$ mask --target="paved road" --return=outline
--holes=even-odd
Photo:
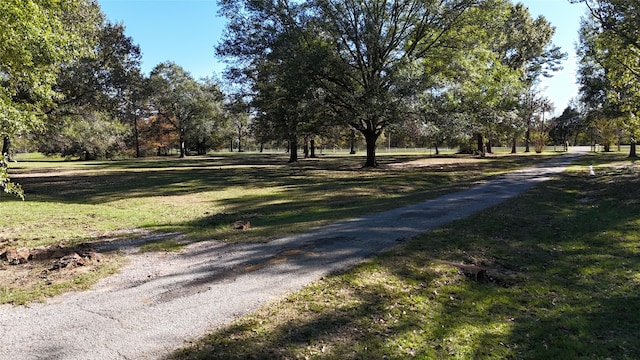
[[[405,239],[482,210],[515,196],[563,171],[581,152],[573,152],[553,159],[543,164],[500,177],[465,191],[449,194],[431,201],[366,217],[340,222],[299,235],[286,237],[263,244],[224,244],[216,242],[203,242],[192,245],[180,253],[135,255],[121,273],[103,280],[90,291],[66,294],[50,300],[44,304],[33,304],[28,307],[0,306],[0,359],[159,359],[184,344],[185,340],[197,338],[275,298],[297,289],[327,274],[353,265]]]

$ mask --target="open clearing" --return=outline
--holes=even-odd
[[[289,165],[283,154],[228,154],[219,156],[191,157],[186,159],[168,158],[97,162],[65,162],[33,157],[12,164],[11,175],[25,187],[27,200],[23,202],[4,196],[0,200],[0,210],[4,214],[0,231],[0,255],[11,249],[25,249],[31,251],[30,262],[14,266],[0,263],[0,303],[20,304],[71,290],[87,289],[98,279],[116,271],[124,260],[116,254],[137,239],[147,251],[175,250],[186,244],[203,240],[214,240],[224,242],[264,242],[285,234],[298,233],[339,220],[374,213],[417,202],[470,186],[484,179],[544,160],[549,156],[503,156],[483,159],[463,156],[426,157],[422,155],[381,155],[381,162],[387,165],[375,170],[361,170],[362,157],[330,156]],[[62,267],[57,264],[61,256],[85,253],[100,246],[101,260],[83,258],[84,267]],[[249,231],[239,231],[229,225],[237,221],[248,222]],[[409,166],[418,161],[422,167]]]
[[[171,357],[186,358],[436,358],[638,358],[639,349],[634,330],[638,325],[638,226],[637,165],[618,155],[588,156],[564,175],[542,176],[539,181],[551,181],[495,208],[486,202],[481,213],[410,240],[402,233],[437,215],[431,207],[406,208],[400,212],[387,212],[396,219],[385,238],[398,246],[394,250],[340,275],[330,276],[212,334]],[[204,241],[177,253],[151,253],[136,255],[129,267],[135,267],[139,277],[132,277],[127,268],[119,275],[106,279],[88,293],[69,294],[32,307],[3,312],[2,325],[17,323],[12,334],[2,334],[8,344],[27,342],[49,356],[67,354],[63,358],[86,358],[90,349],[111,349],[113,358],[154,357],[159,347],[169,351],[177,343],[165,334],[195,336],[202,332],[180,326],[174,319],[194,316],[200,320],[214,315],[229,319],[245,311],[227,310],[230,302],[246,310],[271,298],[279,298],[278,288],[298,289],[306,282],[292,271],[306,268],[314,277],[329,271],[326,255],[332,246],[350,246],[352,236],[341,235],[334,226],[332,235],[291,247],[285,240],[239,244]],[[33,333],[33,320],[53,322],[44,334],[12,341],[23,326]],[[117,331],[105,330],[116,321],[130,333],[133,350],[115,349],[116,338],[128,338]],[[492,196],[475,199],[480,203],[521,182],[517,180],[499,183],[483,191]],[[195,316],[191,301],[206,299],[214,293],[219,300],[208,299],[203,313]],[[376,237],[366,233],[365,257],[375,252]],[[244,292],[233,287],[246,277],[255,279]],[[144,317],[126,325],[123,320],[141,311]],[[114,303],[104,304],[100,297],[107,290]],[[588,177],[588,164],[595,164],[597,177]],[[471,207],[474,190],[461,198]],[[91,330],[97,323],[106,334],[98,336]],[[169,276],[172,266],[183,266],[182,271]],[[162,333],[149,337],[148,329],[159,328]],[[247,303],[242,300],[249,293],[257,296]],[[282,276],[270,281],[265,280],[266,274]],[[157,346],[155,352],[146,353],[143,348]],[[61,326],[68,330],[65,335],[55,331]],[[135,290],[143,291],[140,299],[132,295]],[[166,265],[154,272],[161,260]],[[268,288],[264,293],[255,292],[257,288]],[[195,274],[193,281],[182,277]],[[156,311],[163,315],[159,318],[151,315]],[[29,353],[22,358],[38,358]],[[216,321],[208,320],[210,329]],[[186,321],[193,327],[197,321]]]

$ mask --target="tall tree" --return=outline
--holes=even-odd
[[[242,152],[243,140],[248,133],[251,125],[250,120],[251,106],[242,96],[238,95],[232,97],[226,105],[226,115],[229,120],[229,124],[235,138],[232,141],[236,140],[238,152]],[[233,146],[231,146],[231,150],[233,151]]]
[[[34,129],[42,123],[44,112],[62,95],[54,90],[57,75],[65,64],[76,58],[90,53],[102,18],[97,4],[90,0],[51,1],[41,0],[5,0],[0,3],[0,137],[7,139],[19,133]]]
[[[298,143],[304,123],[308,123],[312,117],[309,105],[315,102],[318,86],[313,82],[312,69],[321,65],[316,52],[317,39],[311,28],[310,22],[309,8],[305,2],[283,1],[255,1],[251,0],[239,1],[219,0],[222,15],[230,19],[225,38],[217,48],[217,54],[233,61],[233,66],[226,72],[229,78],[243,83],[242,96],[252,98],[251,105],[255,110],[254,129],[260,130],[261,137],[268,135],[276,140],[285,140],[289,143],[290,162],[297,162]]]
[[[3,0],[0,4],[0,137],[3,143],[2,153],[11,154],[10,139],[17,134],[32,130],[42,124],[44,109],[48,108],[60,95],[52,88],[62,65],[79,56],[90,53],[95,33],[100,23],[101,17],[97,4],[89,0],[52,1],[40,0]],[[23,197],[21,186],[10,181],[7,171],[6,161],[10,160],[0,153],[0,187],[6,192]]]
[[[555,145],[566,145],[572,141],[575,143],[574,139],[578,137],[580,132],[584,130],[584,120],[578,109],[568,105],[564,110],[562,114],[553,120],[552,127],[550,135]]]
[[[612,90],[607,93],[607,98],[627,114],[624,124],[631,137],[630,157],[637,157],[636,148],[637,139],[640,133],[640,0],[572,0],[572,2],[581,2],[586,4],[592,24],[585,23],[586,26],[590,26],[589,43],[591,54],[602,68]]]
[[[97,42],[91,54],[79,58],[65,65],[64,70],[59,75],[54,89],[64,96],[56,101],[54,106],[47,114],[47,125],[37,135],[37,141],[43,152],[57,152],[67,155],[79,155],[89,159],[108,155],[104,148],[114,148],[114,144],[124,142],[125,131],[117,122],[129,125],[136,145],[137,118],[144,107],[144,91],[142,75],[140,69],[140,48],[132,40],[124,34],[124,25],[105,22],[101,27],[97,35]],[[96,136],[95,130],[104,129],[113,136]],[[75,123],[84,123],[93,121],[101,123],[79,126]],[[104,141],[109,138],[114,143],[106,147]]]
[[[501,59],[502,63],[519,72],[523,90],[520,95],[519,104],[519,111],[522,121],[522,126],[513,128],[512,151],[515,152],[517,139],[522,133],[524,127],[526,152],[530,150],[533,117],[538,110],[538,85],[542,78],[553,76],[554,72],[562,69],[562,62],[568,54],[562,52],[560,48],[552,44],[552,38],[556,30],[543,15],[533,19],[527,7],[520,3],[515,5],[507,4],[507,10],[502,12],[502,16],[498,17],[503,25],[496,28],[492,33],[495,40],[494,47]],[[500,11],[493,14],[499,15]]]
[[[327,70],[317,74],[330,94],[329,101],[333,102],[354,129],[362,133],[366,141],[367,151],[365,167],[376,167],[376,142],[387,127],[402,119],[400,114],[407,111],[403,98],[414,91],[418,85],[433,82],[450,52],[460,50],[454,31],[461,23],[466,11],[482,2],[478,0],[446,0],[438,1],[396,0],[392,1],[372,0],[345,0],[341,1],[317,0],[312,2],[324,29],[322,34],[331,55],[326,58],[330,65],[320,68]]]
[[[185,157],[187,152],[187,138],[201,128],[203,123],[215,122],[220,115],[220,104],[222,100],[222,94],[217,86],[205,85],[193,79],[189,73],[181,67],[172,62],[165,62],[156,66],[150,74],[150,81],[152,92],[152,105],[159,119],[171,125],[178,137],[180,157]]]

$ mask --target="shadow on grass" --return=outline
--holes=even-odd
[[[242,156],[218,156],[163,160],[136,160],[105,162],[86,162],[69,174],[53,175],[57,170],[50,168],[40,170],[41,174],[18,178],[27,195],[40,201],[67,203],[94,204],[133,198],[194,194],[207,191],[219,191],[236,186],[259,187],[280,186],[287,187],[326,186],[329,191],[332,187],[325,182],[335,181],[334,176],[323,176],[321,172],[345,173],[339,177],[352,182],[367,184],[378,179],[384,184],[391,182],[408,170],[372,169],[361,169],[359,158],[330,157],[293,164],[285,164],[281,155],[252,155]],[[473,163],[442,167],[422,168],[416,176],[429,176],[452,171],[497,172],[510,170],[520,166],[526,166],[549,158],[545,156],[513,156],[503,157],[483,163]],[[386,163],[408,162],[425,158],[418,156],[384,156]],[[405,182],[413,182],[413,178],[401,179]],[[18,173],[30,173],[18,169]],[[409,168],[410,173],[418,172]],[[37,168],[29,172],[38,172]]]
[[[637,167],[626,161],[604,156],[583,158],[579,167],[557,179],[492,209],[428,233],[355,269],[340,275],[328,277],[278,302],[213,333],[170,357],[176,359],[402,359],[411,358],[434,359],[640,359],[640,341],[636,335],[640,324],[640,259],[638,255],[640,240],[640,180]],[[488,282],[475,282],[459,272],[453,263],[464,263],[492,270],[496,277]],[[591,163],[596,167],[597,176],[590,178],[584,168]]]
[[[26,247],[57,244],[61,242],[82,243],[122,229],[143,229],[156,232],[185,234],[187,242],[208,239],[228,241],[264,241],[284,233],[297,233],[341,219],[359,216],[419,202],[470,186],[491,176],[545,160],[550,156],[505,156],[483,159],[466,156],[450,156],[438,157],[385,155],[381,161],[384,165],[377,169],[361,169],[361,157],[329,156],[288,165],[284,155],[234,154],[234,155],[197,157],[184,159],[148,159],[106,162],[80,162],[56,169],[49,163],[40,168],[31,164],[18,172],[22,177],[15,179],[23,185],[28,199],[23,203],[8,197],[0,197],[0,209],[11,208],[7,219],[11,226],[5,230],[6,237],[20,241]],[[251,222],[251,232],[238,232],[230,228],[229,223],[246,218]],[[391,164],[405,164],[419,159],[422,167],[387,166]]]
[[[236,196],[215,200],[215,205],[226,210],[222,213],[210,213],[182,223],[157,224],[163,231],[188,233],[195,240],[213,238],[234,241],[267,240],[283,229],[289,232],[303,231],[339,220],[383,211],[431,199],[443,194],[467,188],[488,177],[488,173],[499,173],[536,163],[549,157],[523,157],[504,158],[494,162],[484,163],[455,164],[413,169],[360,169],[353,160],[327,159],[305,162],[291,166],[263,168],[233,168],[216,170],[216,177],[207,177],[203,174],[189,174],[194,177],[193,182],[201,185],[186,186],[182,191],[195,193],[238,186],[249,190]],[[230,223],[239,219],[250,220],[252,232],[239,234],[225,231]],[[252,193],[251,189],[260,189],[273,188],[270,194]],[[414,160],[413,156],[387,159],[393,161],[405,161]],[[166,191],[171,187],[159,186]]]

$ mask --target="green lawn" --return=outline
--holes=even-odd
[[[215,239],[223,241],[263,241],[286,233],[299,232],[340,219],[357,216],[419,201],[468,186],[482,179],[542,160],[547,156],[521,156],[478,159],[449,157],[426,159],[436,165],[429,167],[409,167],[387,166],[374,170],[361,170],[362,157],[326,156],[319,160],[304,161],[291,165],[286,163],[286,155],[234,154],[230,155],[190,158],[182,160],[175,158],[100,162],[22,161],[12,165],[10,172],[14,180],[23,186],[26,198],[24,202],[5,196],[0,197],[0,210],[4,216],[0,237],[18,247],[31,247],[63,244],[68,246],[105,237],[111,237],[126,229],[141,229],[150,231],[185,234],[188,240]],[[425,155],[383,155],[379,157],[384,165],[423,159]],[[231,222],[242,219],[251,221],[251,232],[237,232],[229,226]]]
[[[288,165],[286,154],[221,154],[183,159],[163,158],[94,162],[68,161],[36,155],[20,155],[17,163],[11,163],[10,174],[25,190],[26,201],[0,195],[0,211],[3,215],[0,230],[0,254],[10,248],[64,247],[67,252],[84,243],[110,239],[123,240],[155,233],[177,234],[143,246],[145,251],[174,250],[186,242],[212,239],[229,242],[266,241],[285,234],[299,232],[338,220],[389,209],[435,197],[441,194],[462,189],[484,179],[547,159],[555,154],[506,156],[481,158],[450,155],[430,158],[426,153],[380,153],[379,161],[383,166],[377,169],[361,169],[364,157],[333,154]],[[71,290],[86,289],[101,277],[114,272],[122,261],[116,256],[107,254],[103,262],[71,271],[51,271],[52,263],[36,261],[13,267],[0,260],[0,303],[25,303]],[[252,226],[248,231],[237,231],[229,225],[236,220],[249,220]]]
[[[600,154],[587,156],[556,179],[492,209],[420,236],[344,274],[327,277],[215,332],[173,355],[177,359],[566,359],[640,359],[640,187],[639,166],[622,155]],[[462,263],[486,269],[487,276],[479,281],[464,275]],[[588,177],[588,166],[592,163],[597,175]]]

